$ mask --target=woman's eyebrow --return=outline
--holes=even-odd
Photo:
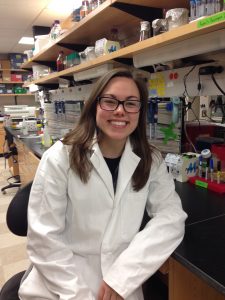
[[[134,97],[136,101],[136,99],[139,100],[140,100],[139,97],[135,96],[129,96],[124,99],[126,100],[134,99]],[[104,94],[100,97],[104,96],[105,98],[105,96],[110,97],[117,99],[117,97],[115,95],[111,94]]]

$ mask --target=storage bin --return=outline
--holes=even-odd
[[[35,48],[33,52],[33,55],[35,55],[47,46],[49,42],[49,35],[41,35],[39,36],[35,36]]]
[[[66,67],[69,68],[76,65],[80,64],[80,57],[78,52],[74,52],[66,56]]]
[[[73,76],[75,81],[79,81],[83,80],[96,78],[101,76],[107,72],[108,71],[113,69],[113,64],[111,63],[107,63],[109,64],[105,64],[86,70],[82,71],[78,73],[74,73]]]
[[[9,56],[11,67],[13,69],[20,69],[20,68],[24,62],[25,63],[27,60],[27,55],[19,53],[10,53]]]
[[[32,68],[33,72],[33,76],[34,80],[36,80],[49,74],[49,68],[48,66],[40,65],[36,64],[38,65],[33,65]]]
[[[11,74],[11,81],[21,82],[22,80],[22,75],[20,74]]]

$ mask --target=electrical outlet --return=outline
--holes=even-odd
[[[200,96],[200,105],[199,118],[202,119],[208,119],[207,115],[208,116],[210,116],[210,111],[209,104],[211,100],[211,96]]]
[[[207,117],[207,111],[206,110],[202,110],[201,114],[202,112],[202,117]]]

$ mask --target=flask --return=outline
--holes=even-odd
[[[142,41],[149,38],[150,36],[150,23],[147,21],[141,21],[140,23],[141,27],[140,34],[140,39],[138,40]]]
[[[57,72],[59,72],[63,70],[64,70],[64,52],[62,51],[60,51],[56,62],[57,70]]]

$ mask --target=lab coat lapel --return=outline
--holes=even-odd
[[[104,183],[106,186],[112,198],[113,200],[114,198],[114,192],[112,178],[110,171],[103,157],[100,149],[97,143],[95,143],[92,148],[92,153],[90,159],[90,160]]]
[[[140,160],[140,157],[135,154],[132,150],[131,145],[129,139],[128,139],[122,156],[121,159],[119,169],[117,184],[115,200],[117,206],[123,194],[123,193],[127,186],[138,164]]]

